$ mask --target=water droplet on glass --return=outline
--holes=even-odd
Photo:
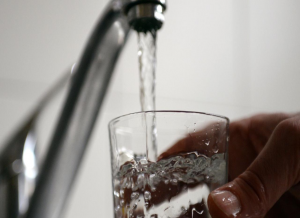
[[[209,146],[210,142],[211,141],[207,141],[206,143],[205,141],[206,146]]]
[[[151,191],[154,192],[156,191],[156,188],[155,187],[151,187]]]
[[[165,171],[161,171],[160,174],[160,176],[164,177],[166,173]]]
[[[218,153],[219,150],[218,147],[215,147],[211,150],[215,153]]]
[[[169,180],[165,180],[164,182],[165,184],[169,184]]]
[[[191,184],[194,183],[194,179],[191,178],[187,180],[187,183]]]
[[[123,207],[125,203],[126,202],[122,199],[120,202],[120,206]]]
[[[176,179],[172,179],[171,183],[172,181],[172,184],[177,184],[178,180]]]

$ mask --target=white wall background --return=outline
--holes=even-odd
[[[258,1],[218,0],[170,0],[164,27],[158,36],[157,109],[175,109],[211,112],[227,116],[233,119],[260,112],[282,111],[287,112],[300,110],[300,12],[300,2],[295,0],[262,0]],[[0,0],[0,136],[1,142],[26,117],[37,101],[73,62],[77,60],[91,30],[108,0],[87,0],[83,1],[73,0],[56,1],[18,0]],[[67,218],[95,217],[112,217],[112,206],[108,133],[106,127],[109,120],[119,115],[140,110],[138,92],[138,71],[136,54],[137,48],[136,37],[133,33],[117,67],[110,90],[92,138],[66,211]]]

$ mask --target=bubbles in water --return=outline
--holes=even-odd
[[[142,183],[140,182],[144,181],[144,174],[139,174],[138,177],[137,181],[138,179],[138,183]]]
[[[148,162],[146,158],[141,158],[143,159],[140,159],[139,163],[143,165],[146,165]]]
[[[137,192],[133,192],[131,195],[131,199],[138,199],[139,197],[139,193]]]
[[[129,181],[126,183],[126,187],[129,188],[131,187],[131,181]]]
[[[189,179],[188,179],[187,183],[190,184],[195,183],[195,180],[191,178]]]
[[[115,209],[115,211],[119,211],[120,210],[120,206],[118,205]]]
[[[122,188],[120,191],[120,197],[123,198],[124,198],[124,190]]]
[[[145,201],[149,201],[151,198],[151,193],[149,191],[145,191],[144,193],[144,197]]]
[[[161,173],[160,171],[160,176],[164,177],[166,174],[165,170],[164,172],[163,170]]]
[[[181,207],[182,214],[184,214],[188,211],[187,210],[185,207]]]
[[[125,213],[129,217],[133,214],[135,218],[139,214],[140,208],[134,205],[138,203],[141,208],[144,206],[144,211],[153,210],[158,207],[155,203],[160,197],[162,186],[170,196],[165,200],[175,199],[173,195],[177,196],[180,192],[182,193],[189,192],[180,184],[190,184],[185,186],[200,184],[209,184],[213,183],[218,184],[225,182],[226,163],[224,153],[215,154],[210,158],[207,157],[196,152],[191,152],[191,153],[175,156],[156,162],[148,162],[147,164],[134,163],[128,163],[122,166],[119,172],[114,179],[115,189],[119,194],[119,198],[115,193],[114,198],[120,204],[115,206],[115,213],[120,215]],[[177,212],[183,213],[180,208],[183,206],[187,209],[186,205],[178,205]],[[129,191],[129,200],[125,195],[124,188]],[[141,168],[141,171],[133,170],[140,164]],[[168,213],[173,214],[175,210],[168,209]],[[194,211],[194,216],[199,216],[195,213],[201,213],[200,208],[198,212]],[[148,217],[152,214],[159,214],[156,212],[143,216]],[[131,184],[130,188],[127,189],[127,183]],[[121,206],[122,210],[118,209],[117,206]],[[190,208],[187,213],[191,214]],[[141,198],[141,193],[144,198]],[[141,199],[140,203],[137,202]],[[180,217],[176,215],[175,217]]]
[[[119,197],[119,193],[116,191],[114,191],[114,195],[117,197]]]
[[[171,182],[172,184],[176,185],[178,181],[177,179],[172,179]]]

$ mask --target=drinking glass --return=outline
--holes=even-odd
[[[148,111],[129,114],[116,118],[109,123],[113,192],[115,218],[135,218],[202,217],[210,217],[207,205],[207,198],[211,191],[227,182],[228,132],[229,119],[225,117],[198,112],[178,111]]]

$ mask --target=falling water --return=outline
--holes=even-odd
[[[155,82],[156,66],[156,31],[151,31],[153,32],[148,32],[144,33],[142,32],[138,33],[138,46],[139,44],[138,53],[139,66],[140,78],[140,100],[142,111],[146,111],[155,110],[155,86],[156,80]]]
[[[138,47],[139,45],[138,52],[139,67],[140,77],[140,99],[141,107],[142,111],[150,111],[155,110],[155,90],[156,80],[155,76],[156,72],[156,31],[152,30],[145,33],[140,31],[138,34]],[[156,161],[157,157],[156,122],[156,118],[154,113],[149,121],[145,115],[145,122],[147,129],[147,158]]]

